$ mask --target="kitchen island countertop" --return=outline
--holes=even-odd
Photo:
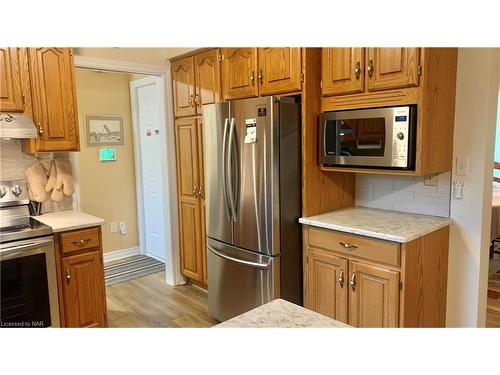
[[[32,217],[35,219],[51,227],[54,233],[102,225],[106,220],[85,213],[78,210],[66,210],[64,211],[59,211],[48,213]]]
[[[302,307],[281,299],[277,299],[235,317],[220,324],[214,327],[221,328],[304,328],[308,327],[321,328],[341,328],[352,327],[348,325]]]

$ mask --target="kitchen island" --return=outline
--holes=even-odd
[[[281,299],[277,299],[272,301],[217,325],[216,328],[341,328],[352,327],[348,325],[315,312]]]

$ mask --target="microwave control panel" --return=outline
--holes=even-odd
[[[393,115],[393,130],[392,153],[392,166],[397,167],[408,167],[409,137],[409,117],[410,115],[408,106],[403,108],[394,110]]]

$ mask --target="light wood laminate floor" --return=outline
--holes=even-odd
[[[208,302],[206,291],[192,285],[185,285],[173,287],[168,285],[165,280],[165,271],[106,287],[108,312],[108,327],[210,327],[218,323],[209,317],[207,311]]]

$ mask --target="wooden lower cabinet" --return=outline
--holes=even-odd
[[[399,272],[397,271],[360,262],[352,261],[349,267],[349,323],[354,326],[367,328],[372,327],[399,327]]]
[[[346,280],[348,273],[348,260],[319,250],[310,250],[307,262],[307,273],[308,277],[307,284],[308,288],[306,294],[305,303],[305,307],[342,322],[348,323],[348,307],[347,303],[348,297],[348,284]]]
[[[56,252],[59,286],[59,297],[61,321],[61,326],[70,328],[89,327],[107,327],[107,311],[102,248],[100,226],[89,229],[64,232],[56,235]],[[97,245],[93,242],[97,237],[99,241]]]
[[[446,227],[407,243],[402,244],[308,226],[304,226],[304,307],[356,327],[444,327],[446,314],[447,266],[448,261],[449,227]],[[346,248],[345,244],[353,245]]]

